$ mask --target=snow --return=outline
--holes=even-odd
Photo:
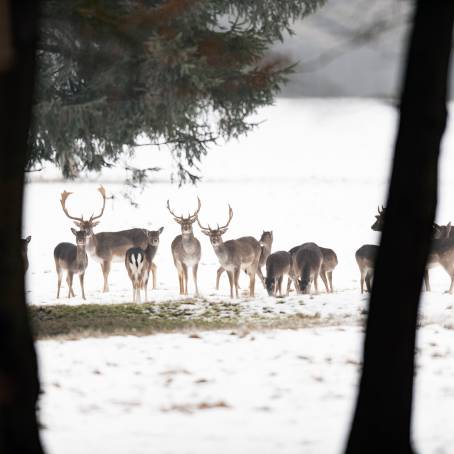
[[[52,168],[33,176],[26,189],[24,236],[31,234],[27,295],[29,304],[82,304],[77,279],[74,284],[76,299],[55,298],[57,281],[53,260],[53,249],[58,242],[72,240],[70,220],[64,216],[58,199],[64,189],[75,192],[67,199],[70,212],[76,215],[97,213],[102,199],[95,189],[103,182],[110,197],[97,231],[111,231],[135,227],[154,229],[165,226],[155,261],[158,267],[158,290],[148,292],[157,309],[170,300],[185,310],[185,317],[197,315],[219,302],[231,302],[242,318],[296,314],[319,316],[320,326],[297,331],[280,330],[248,333],[209,332],[190,338],[187,333],[72,341],[39,341],[38,346],[45,393],[41,403],[41,416],[46,429],[42,432],[50,453],[92,452],[131,453],[156,452],[169,453],[278,452],[340,453],[354,399],[362,337],[360,325],[368,299],[359,293],[359,273],[353,253],[363,244],[379,242],[379,236],[370,229],[378,205],[385,204],[388,172],[397,119],[394,107],[374,100],[279,100],[276,105],[262,111],[256,120],[267,120],[247,137],[212,149],[202,164],[203,181],[196,187],[179,188],[166,180],[173,167],[164,151],[136,156],[135,163],[164,166],[165,170],[144,192],[135,194],[137,209],[121,198],[123,172],[117,168],[81,183],[60,182]],[[262,230],[274,230],[273,251],[285,250],[309,240],[336,251],[340,263],[333,273],[334,294],[327,295],[320,281],[321,293],[313,297],[293,295],[278,305],[257,282],[254,300],[244,294],[237,300],[230,301],[227,277],[223,275],[219,292],[214,289],[218,261],[207,238],[195,225],[195,234],[202,243],[202,259],[199,268],[199,289],[201,296],[193,301],[179,298],[177,275],[170,252],[170,243],[180,230],[165,207],[168,198],[175,213],[195,210],[198,195],[201,200],[200,222],[213,225],[227,221],[229,203],[235,212],[226,239],[247,235],[260,236]],[[430,270],[433,291],[423,295],[419,347],[414,432],[419,449],[427,453],[451,452],[453,439],[448,420],[454,394],[452,385],[454,340],[453,296],[444,294],[451,280],[441,268]],[[99,264],[90,259],[84,284],[88,303],[110,304],[132,302],[132,288],[123,263],[113,263],[109,279],[110,293],[102,294],[102,275]],[[444,152],[440,167],[441,179],[438,219],[442,224],[452,220],[454,158]],[[454,140],[452,121],[443,147],[450,150]],[[240,277],[240,286],[247,289],[247,277]]]

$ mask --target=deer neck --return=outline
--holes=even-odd
[[[77,245],[77,252],[76,259],[78,264],[82,265],[86,262],[87,258],[86,251],[86,246],[84,245]]]
[[[218,245],[214,246],[213,244],[213,249],[221,264],[228,261],[229,252],[228,249],[223,241],[221,241]]]
[[[191,229],[191,232],[186,233],[182,233],[182,243],[184,248],[190,247],[193,245],[194,237],[193,231]]]
[[[96,255],[96,249],[97,243],[96,234],[93,233],[93,234],[88,237],[85,249],[88,253],[92,256]]]

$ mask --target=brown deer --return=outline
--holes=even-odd
[[[198,208],[192,215],[190,214],[186,217],[177,215],[171,210],[169,202],[167,200],[167,207],[174,219],[181,227],[181,234],[175,237],[171,244],[171,250],[175,266],[178,272],[180,295],[188,295],[188,268],[192,266],[192,271],[195,288],[195,295],[198,296],[197,272],[199,263],[201,258],[201,246],[199,240],[194,236],[193,229],[193,224],[197,219],[201,206],[200,200],[198,197]]]
[[[223,242],[222,236],[227,230],[233,216],[233,211],[229,204],[229,218],[226,225],[212,229],[209,227],[202,227],[197,217],[197,221],[203,233],[208,236],[221,265],[227,272],[229,278],[230,288],[230,295],[233,299],[233,290],[235,287],[235,294],[238,299],[238,279],[241,270],[245,270],[248,275],[250,280],[249,291],[249,296],[254,298],[255,282],[255,277],[260,258],[261,250],[260,243],[254,238],[249,236]]]
[[[292,262],[295,285],[297,292],[306,294],[311,293],[312,282],[315,287],[315,291],[318,295],[318,285],[317,281],[323,261],[323,256],[319,246],[314,243],[304,243],[296,250],[292,256]]]
[[[28,253],[28,245],[31,240],[32,236],[28,236],[24,239],[21,239],[21,253],[23,261],[24,272],[28,271],[29,266]]]
[[[261,246],[261,253],[259,263],[257,270],[257,274],[266,290],[266,286],[265,281],[261,268],[265,265],[267,259],[271,252],[273,240],[273,231],[263,231],[259,241]],[[217,269],[216,284],[216,290],[219,290],[219,283],[221,275],[225,271],[222,266]]]
[[[139,247],[145,250],[148,245],[148,234],[146,229],[136,228],[114,232],[106,232],[94,233],[93,230],[99,223],[98,219],[102,217],[105,208],[106,198],[105,190],[101,185],[98,189],[103,199],[103,203],[100,214],[96,216],[92,215],[88,220],[84,220],[83,216],[77,217],[71,216],[66,208],[66,201],[71,193],[66,191],[61,194],[61,204],[64,212],[68,218],[74,220],[75,225],[81,229],[86,231],[88,239],[87,244],[87,251],[93,259],[101,264],[104,279],[103,292],[109,292],[108,277],[112,261],[124,261],[126,251],[132,247]],[[153,288],[156,288],[156,265],[152,262],[151,267],[153,274]]]
[[[288,296],[293,277],[292,266],[292,258],[290,253],[286,251],[278,251],[267,256],[266,265],[266,270],[265,285],[269,296],[277,296],[278,291],[280,296],[283,296],[282,291],[282,284],[284,276],[287,275],[288,277],[286,296]]]
[[[327,293],[333,292],[332,279],[332,273],[334,269],[338,263],[337,255],[332,249],[320,247],[321,253],[322,251],[323,260],[320,272],[320,276],[325,286]],[[296,246],[289,250],[289,253],[293,256],[301,246],[302,245]]]
[[[430,281],[429,276],[429,269],[441,264],[439,257],[439,253],[432,248],[432,250],[428,258],[427,265],[426,269],[424,273],[424,286],[426,291],[431,291]],[[439,243],[436,243],[436,240],[448,239],[451,235],[451,223],[445,226],[441,226],[435,223],[433,225],[433,230],[434,246],[439,247]],[[372,230],[381,232],[383,230],[385,214],[385,209],[382,205],[382,208],[378,207],[378,215],[375,216],[376,220],[374,224],[371,227]],[[445,268],[448,273],[449,275],[449,271]]]
[[[371,290],[371,282],[373,277],[373,273],[376,256],[378,252],[378,246],[374,245],[367,244],[362,246],[356,251],[355,256],[360,272],[360,281],[361,293],[365,292],[364,291],[364,282],[366,285],[367,291],[370,292]]]
[[[86,253],[86,248],[87,234],[85,230],[81,230],[77,231],[73,228],[71,228],[72,233],[76,236],[76,245],[66,242],[59,243],[54,250],[54,257],[58,280],[57,299],[59,299],[63,270],[67,270],[68,298],[75,295],[72,286],[74,273],[79,275],[82,294],[82,299],[86,300],[84,289],[84,277],[85,271],[88,265],[88,257]]]
[[[127,249],[125,256],[125,265],[128,275],[131,280],[133,288],[133,303],[141,303],[141,297],[140,290],[145,287],[146,290],[145,280],[148,273],[148,262],[144,250],[137,247]]]

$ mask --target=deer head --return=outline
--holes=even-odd
[[[439,225],[435,223],[433,225],[433,237],[436,239],[447,239],[450,237],[451,227],[452,229],[451,222],[450,222],[446,225]]]
[[[162,232],[164,228],[165,227],[161,227],[161,228],[155,231],[149,231],[145,230],[144,232],[147,234],[148,242],[151,246],[158,247],[159,243],[160,235]]]
[[[71,227],[71,232],[75,235],[76,239],[76,243],[78,247],[85,247],[86,243],[86,240],[88,235],[87,231],[82,229],[78,231],[76,229],[72,228]]]
[[[229,204],[229,218],[226,224],[221,227],[218,224],[216,229],[212,229],[208,224],[208,227],[203,227],[197,217],[197,221],[202,233],[210,237],[210,240],[213,246],[216,247],[222,243],[222,236],[228,229],[228,227],[233,216],[233,211]]]
[[[74,224],[81,230],[84,230],[89,235],[93,234],[93,228],[99,224],[99,221],[95,221],[102,216],[105,208],[106,198],[105,188],[101,185],[98,189],[103,199],[103,203],[101,211],[99,215],[95,216],[93,213],[88,220],[84,220],[83,216],[79,217],[75,217],[70,215],[66,207],[66,201],[68,197],[73,193],[65,191],[61,192],[61,197],[60,201],[64,212],[68,218],[74,220]]]
[[[378,215],[375,216],[376,220],[374,224],[371,227],[372,230],[377,231],[382,231],[383,229],[385,213],[385,208],[382,206],[380,211],[380,207],[378,207]]]
[[[169,200],[167,200],[167,208],[172,215],[175,221],[181,226],[181,230],[182,234],[192,233],[192,224],[197,220],[198,216],[201,206],[201,202],[198,196],[198,207],[192,215],[189,212],[187,217],[179,216],[174,213],[170,207]]]

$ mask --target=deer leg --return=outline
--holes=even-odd
[[[367,271],[365,278],[366,288],[367,286],[367,290],[370,294],[371,290],[371,280],[372,276],[370,272],[371,271]]]
[[[315,289],[315,294],[319,294],[318,283],[318,279],[320,272],[321,271],[317,271],[314,276],[313,280]]]
[[[187,286],[188,278],[188,269],[186,264],[182,263],[182,267],[183,283],[183,294],[186,295],[188,294]]]
[[[332,271],[330,271],[326,274],[328,274],[329,284],[330,288],[330,292],[333,293],[332,276]]]
[[[362,268],[360,271],[360,280],[361,294],[365,293],[364,292],[364,285],[366,273]]]
[[[59,297],[60,291],[62,278],[62,274],[63,274],[62,270],[57,268],[58,283],[57,292],[57,300]]]
[[[321,277],[326,289],[326,292],[329,293],[330,293],[329,285],[328,284],[326,272],[323,269],[320,273],[320,277]]]
[[[67,277],[68,293],[68,298],[71,298],[71,296],[74,296],[72,289],[73,273],[69,271],[67,273]]]
[[[254,272],[249,272],[248,275],[249,273],[250,284],[249,289],[250,287],[249,297],[253,297],[256,295],[254,294],[255,288],[255,277],[256,273]]]
[[[288,278],[287,287],[286,296],[289,296],[292,280],[289,274]]]
[[[280,276],[278,279],[278,286],[279,296],[283,297],[282,292],[282,288],[283,276]]]
[[[223,272],[225,271],[223,267],[222,266],[218,268],[216,278],[216,290],[219,290],[219,286],[220,278]]]
[[[82,297],[85,301],[86,299],[84,289],[84,273],[80,273],[79,276],[80,283],[82,295]]]
[[[234,273],[231,271],[227,271],[228,279],[229,279],[230,289],[230,296],[233,300],[233,288],[235,284],[234,279]]]
[[[104,293],[109,292],[108,278],[110,271],[111,262],[106,260],[104,260],[101,266],[102,268],[103,275],[104,279],[104,284],[103,291]]]
[[[256,273],[259,277],[261,281],[264,288],[265,289],[266,289],[265,280],[261,269],[259,265],[257,268],[257,269]]]
[[[431,290],[429,279],[429,270],[426,268],[424,272],[424,278],[425,290],[430,292]]]
[[[145,297],[145,302],[148,302],[148,292],[147,294],[148,283],[150,272],[149,268],[148,270],[146,270],[143,276],[142,282],[140,286],[140,287],[144,289]]]
[[[139,282],[136,283],[136,287],[137,303],[140,304],[141,302],[141,297],[140,286]]]
[[[155,263],[153,262],[152,262],[150,267],[152,274],[152,288],[155,289],[157,288],[157,267]]]
[[[198,296],[199,294],[197,282],[197,278],[198,264],[194,264],[192,268],[193,277],[195,288],[195,296]]]

